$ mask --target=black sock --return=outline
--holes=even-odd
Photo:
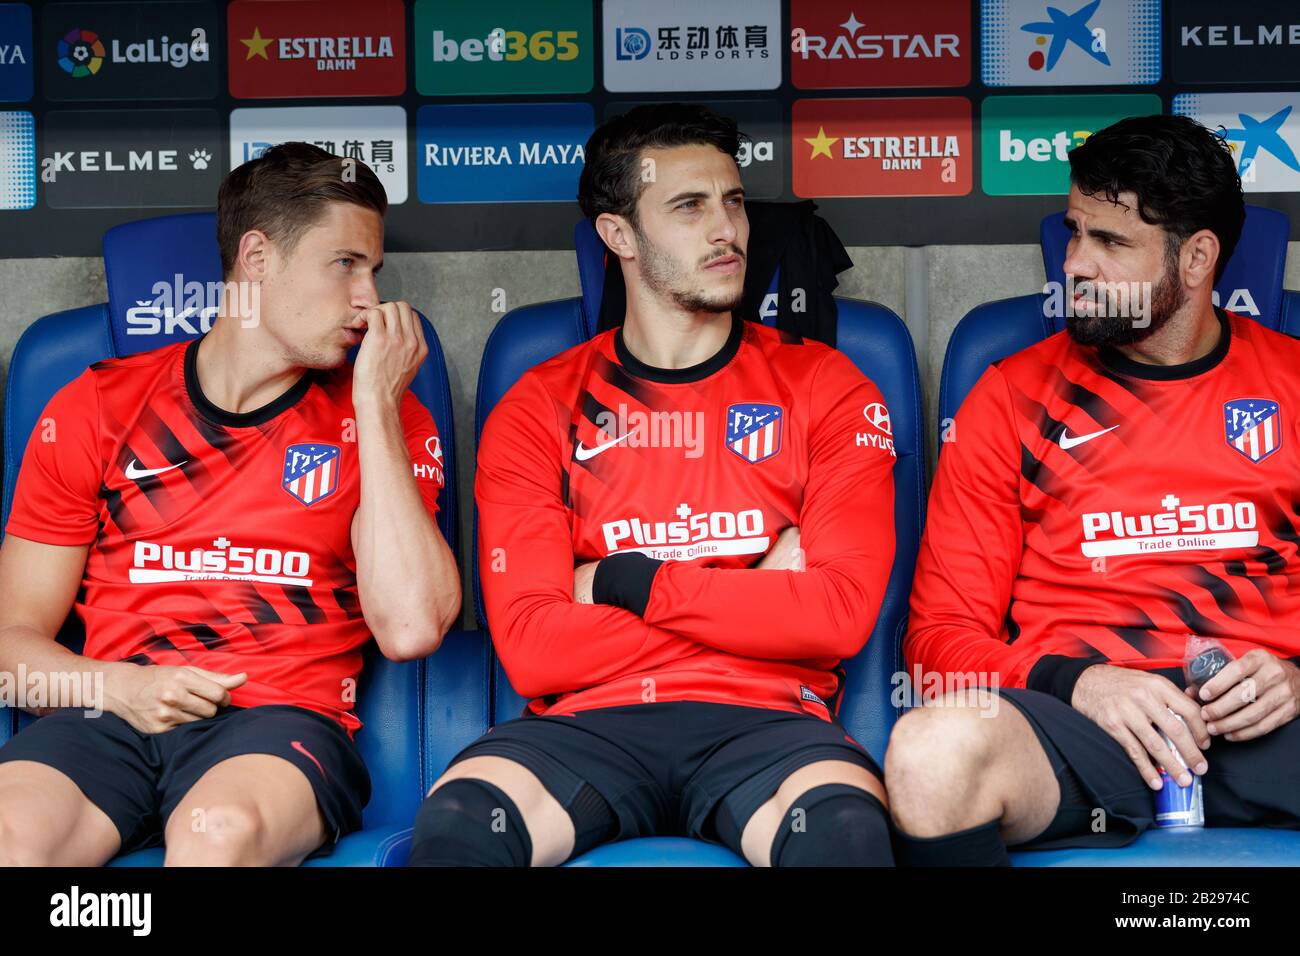
[[[567,809],[575,829],[575,840],[570,859],[581,855],[591,849],[612,839],[618,833],[618,821],[608,802],[589,784],[583,783]]]
[[[417,814],[408,866],[528,866],[531,862],[532,844],[516,805],[503,791],[486,781],[469,778],[458,778],[443,785],[424,801]]]
[[[1000,835],[1000,820],[992,820],[982,825],[939,837],[920,838],[911,836],[895,828],[895,850],[900,865],[915,867],[959,866],[970,867],[1011,866],[1005,844]]]
[[[843,784],[829,784],[812,788],[795,800],[774,837],[770,857],[772,867],[890,866],[894,864],[887,811],[876,797],[861,788]]]

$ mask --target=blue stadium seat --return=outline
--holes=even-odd
[[[10,364],[4,411],[4,461],[3,514],[7,518],[24,449],[42,408],[53,394],[93,362],[155,348],[198,334],[201,317],[189,309],[176,313],[156,307],[155,282],[171,283],[178,274],[187,282],[220,282],[221,276],[213,213],[193,213],[150,219],[117,226],[106,233],[103,244],[109,301],[42,317],[19,339]],[[342,839],[333,854],[308,865],[402,865],[409,850],[411,824],[428,782],[425,764],[431,751],[440,760],[482,733],[487,727],[488,668],[479,635],[451,632],[439,652],[426,660],[399,664],[386,660],[372,643],[358,688],[358,713],[365,726],[356,737],[372,779],[373,796],[364,811],[364,829]],[[453,421],[444,355],[433,327],[421,316],[430,353],[410,388],[432,413],[440,433],[448,482],[440,497],[439,527],[454,551],[458,548]],[[34,718],[7,710],[0,713],[0,744]],[[112,865],[158,865],[163,860],[161,848],[120,856]],[[429,706],[421,690],[433,688],[436,707]],[[151,316],[159,328],[148,334]]]
[[[895,465],[897,554],[878,621],[865,650],[845,664],[848,680],[839,715],[847,730],[880,761],[896,715],[890,701],[894,675],[902,671],[901,644],[924,507],[925,488],[920,388],[915,353],[909,333],[897,315],[879,304],[839,298],[838,345],[881,390],[890,409],[897,460]],[[605,248],[589,221],[584,220],[576,226],[575,237],[582,296],[521,308],[504,315],[489,337],[482,360],[476,400],[476,440],[491,409],[525,370],[594,335],[604,284]],[[720,847],[686,839],[662,837],[627,841],[598,848],[568,864],[623,866],[675,865],[686,866],[746,865],[743,860]],[[493,722],[519,717],[527,702],[513,690],[498,661],[493,668]],[[475,610],[480,627],[487,628],[475,553],[474,566]],[[475,512],[475,545],[477,549],[477,516]]]
[[[1264,829],[1209,829],[1197,831],[1165,830],[1145,833],[1131,846],[1118,849],[1077,849],[1012,853],[1013,864],[1020,866],[1300,865],[1300,832]],[[1044,317],[1044,294],[1004,299],[978,306],[961,320],[948,343],[942,374],[939,401],[940,449],[942,453],[943,423],[953,417],[970,389],[991,363],[1019,351],[1065,328],[1063,318]],[[1248,205],[1244,233],[1215,290],[1219,305],[1293,336],[1300,335],[1300,292],[1282,289],[1289,228],[1288,216],[1273,210]],[[1041,227],[1041,242],[1047,281],[1064,283],[1065,248],[1069,238],[1061,212],[1044,218]]]

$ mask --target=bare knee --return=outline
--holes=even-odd
[[[963,771],[986,765],[992,750],[993,724],[975,707],[934,705],[915,709],[903,715],[893,727],[885,757],[885,771],[891,797],[895,795],[895,783],[908,784],[915,782],[933,786],[961,776]]]
[[[979,707],[955,705],[922,707],[902,716],[892,731],[885,759],[885,771],[893,818],[904,831],[917,836],[931,836],[975,826],[997,817],[1001,770],[997,757],[997,720]]]
[[[255,805],[237,802],[190,809],[181,808],[168,823],[166,834],[166,865],[217,866],[243,866],[262,865],[266,840],[266,825],[262,815]]]

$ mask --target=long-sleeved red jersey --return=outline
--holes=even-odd
[[[234,706],[289,703],[332,717],[350,732],[361,725],[353,710],[364,645],[371,637],[359,602],[350,530],[361,492],[349,366],[305,374],[296,386],[264,408],[237,415],[215,407],[201,394],[195,369],[197,341],[98,363],[56,393],[44,410],[26,450],[7,527],[8,533],[50,545],[90,545],[77,611],[86,626],[85,656],[103,660],[193,666],[221,673],[248,673],[247,682],[230,692]],[[401,407],[402,426],[422,500],[432,517],[444,479],[442,453],[433,419],[409,391]]]
[[[526,372],[495,407],[482,432],[477,471],[481,579],[493,641],[514,687],[530,699],[533,712],[560,713],[650,701],[697,700],[807,712],[824,718],[839,687],[838,662],[859,652],[873,629],[894,554],[892,466],[894,455],[887,411],[877,388],[837,350],[735,318],[727,344],[711,360],[689,369],[665,370],[645,366],[627,351],[617,329],[599,335]],[[807,570],[781,571],[753,568],[790,525],[799,525]],[[573,596],[575,564],[601,559],[593,605],[576,603]]]
[[[1185,366],[1161,367],[1132,362],[1113,349],[1082,348],[1063,332],[989,367],[962,404],[936,474],[912,595],[906,658],[929,675],[983,674],[1005,686],[1047,690],[1069,701],[1079,672],[1098,661],[1145,669],[1181,667],[1187,635],[1218,638],[1236,657],[1257,646],[1285,658],[1300,654],[1300,432],[1300,342],[1244,318],[1220,312],[1221,338],[1213,352]]]

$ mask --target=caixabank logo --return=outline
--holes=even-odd
[[[415,5],[413,42],[415,53],[416,89],[423,96],[460,96],[478,94],[575,93],[589,92],[593,84],[594,40],[592,21],[593,9],[589,0],[493,0],[489,3],[448,3],[443,0],[417,0]]]
[[[218,112],[209,109],[147,110],[74,110],[49,112],[44,119],[40,174],[45,201],[50,207],[66,209],[211,207],[222,177]]]
[[[36,201],[36,159],[35,124],[33,114],[26,111],[0,111],[0,210],[20,210],[34,208]]]
[[[1221,0],[1182,0],[1171,5],[1167,15],[1170,19],[1172,75],[1180,83],[1225,84],[1295,82],[1300,61],[1300,5],[1293,0],[1251,0],[1247,3],[1226,3]]]
[[[578,179],[585,159],[585,144],[594,127],[592,107],[587,103],[531,104],[468,104],[423,106],[417,113],[418,192],[422,203],[572,202],[576,199]]]
[[[363,17],[353,0],[282,0],[272,3],[237,0],[228,9],[227,48],[230,94],[239,98],[277,98],[335,96],[396,96],[405,92],[405,14],[401,0],[366,0]]]
[[[603,7],[603,59],[605,88],[614,92],[658,92],[736,90],[771,90],[780,86],[782,49],[780,0],[710,0],[706,3],[673,1],[649,4],[639,0],[605,0]]]
[[[747,100],[693,100],[735,120],[744,137],[736,158],[747,199],[778,199],[783,197],[788,147],[782,104],[769,99]],[[616,101],[608,104],[604,116],[606,122],[626,112],[645,101]]]
[[[923,4],[890,4],[861,0],[792,0],[790,8],[791,28],[790,47],[791,79],[796,88],[809,89],[965,86],[970,81],[972,57],[971,6],[968,0],[931,0]]]
[[[982,79],[989,86],[1042,86],[1152,84],[1161,78],[1161,5],[1159,0],[981,0],[981,29]]]
[[[981,150],[983,191],[990,195],[1064,195],[1069,192],[1070,176],[1068,153],[1094,133],[1126,117],[1162,113],[1161,97],[1153,94],[1118,94],[1114,95],[1012,96],[989,97],[983,102],[981,122]]]
[[[401,106],[338,106],[334,107],[293,107],[241,108],[232,111],[230,118],[231,169],[258,157],[275,144],[292,141],[312,142],[330,154],[364,163],[374,171],[384,187],[390,206],[406,202],[408,191],[408,173],[406,112]]]
[[[797,100],[792,111],[793,190],[799,197],[960,196],[971,192],[973,139],[970,101],[961,97]]]
[[[26,4],[0,3],[0,102],[25,102],[33,96],[33,69],[32,18],[30,9]]]
[[[1300,192],[1300,92],[1258,92],[1260,93],[1180,94],[1173,97],[1172,112],[1192,118],[1214,131],[1226,141],[1234,156],[1244,192]]]
[[[111,3],[52,3],[43,8],[39,56],[45,97],[57,101],[209,99],[218,93],[218,74],[214,45],[217,41],[218,20],[217,5],[203,2]]]

